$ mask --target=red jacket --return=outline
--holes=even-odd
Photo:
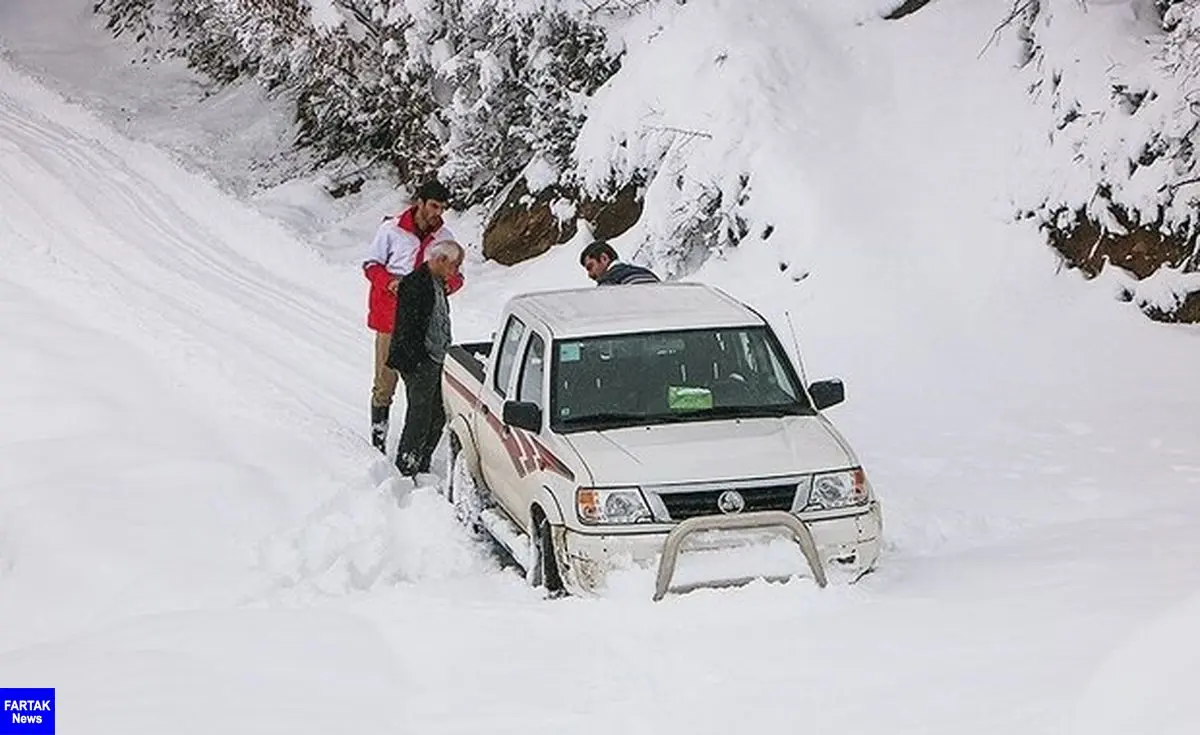
[[[414,216],[415,207],[411,207],[398,216],[387,218],[381,225],[371,244],[369,253],[363,264],[364,274],[370,283],[367,324],[369,328],[377,332],[388,333],[394,332],[397,300],[395,295],[386,288],[393,279],[405,277],[423,263],[426,247],[432,243],[454,239],[453,233],[442,223],[428,233],[420,233],[416,226]],[[464,280],[460,273],[447,283],[447,292],[452,294],[462,287]]]

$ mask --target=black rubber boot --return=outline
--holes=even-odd
[[[381,452],[386,454],[386,442],[389,426],[390,406],[380,407],[372,406],[371,411],[371,438],[373,446]]]

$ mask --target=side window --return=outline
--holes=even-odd
[[[517,391],[517,400],[532,402],[542,408],[542,392],[545,374],[544,343],[540,335],[532,332],[526,349]]]
[[[500,352],[497,359],[495,377],[495,387],[497,392],[501,397],[505,397],[517,355],[518,348],[525,332],[525,326],[517,317],[511,316],[507,324],[500,345]]]

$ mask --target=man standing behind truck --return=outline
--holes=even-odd
[[[458,274],[464,255],[462,247],[454,241],[439,241],[429,248],[426,261],[401,281],[397,296],[397,322],[387,358],[387,366],[397,370],[405,383],[406,399],[406,414],[395,462],[401,475],[415,479],[417,473],[429,473],[432,456],[445,424],[442,390],[442,366],[451,343],[451,322],[447,296],[448,284]]]
[[[614,248],[605,241],[596,241],[585,247],[580,256],[580,263],[589,276],[598,286],[652,283],[661,281],[652,271],[643,267],[621,262]]]
[[[385,453],[391,406],[399,378],[398,373],[386,365],[397,313],[397,292],[401,279],[411,273],[425,261],[426,248],[434,243],[455,240],[454,235],[441,219],[451,197],[448,189],[438,181],[432,180],[421,185],[416,191],[414,204],[398,216],[388,217],[378,228],[363,264],[364,274],[370,283],[367,326],[374,332],[374,374],[371,397],[371,443],[380,451]],[[453,293],[463,286],[463,277],[456,271],[445,283],[447,293]]]

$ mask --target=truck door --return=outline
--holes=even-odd
[[[516,368],[521,348],[526,340],[528,329],[524,322],[515,315],[511,315],[502,330],[491,372],[486,377],[485,388],[482,392],[482,401],[480,421],[485,424],[477,433],[480,446],[481,470],[485,483],[497,500],[514,520],[520,522],[524,514],[511,491],[519,478],[520,456],[513,433],[502,422],[502,405],[513,392],[517,376]]]
[[[537,453],[533,438],[542,432],[530,432],[524,429],[506,427],[507,433],[519,454],[519,458],[514,464],[515,470],[510,491],[518,514],[518,519],[525,528],[529,528],[530,520],[528,515],[534,493],[538,486],[535,482],[538,478]],[[531,330],[524,348],[516,383],[515,400],[534,403],[542,409],[542,427],[546,424],[544,392],[547,369],[545,339],[537,332]]]

